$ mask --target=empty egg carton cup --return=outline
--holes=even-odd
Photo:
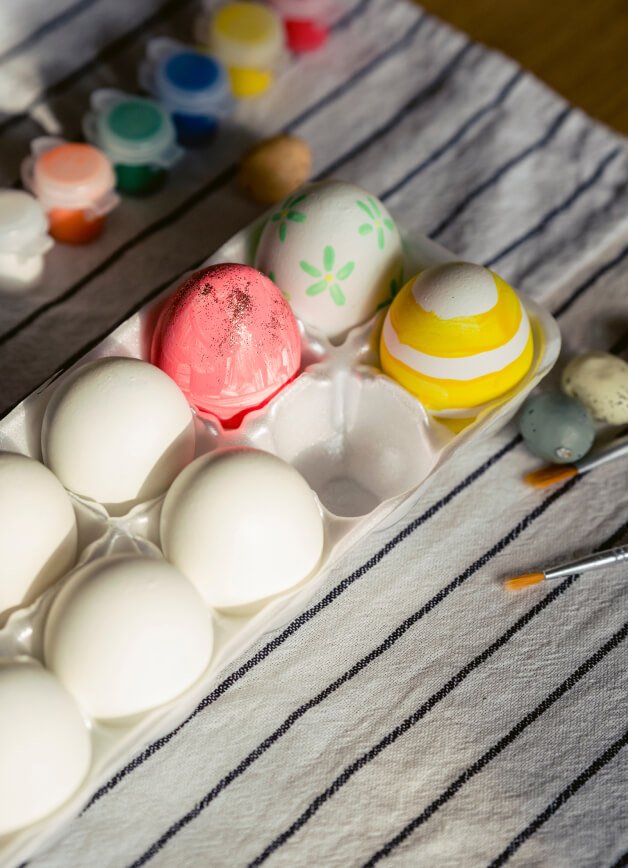
[[[534,361],[526,377],[512,392],[482,410],[474,422],[459,432],[431,416],[416,399],[378,370],[377,337],[384,313],[350,331],[342,343],[333,346],[325,337],[302,325],[302,368],[298,376],[264,407],[249,413],[237,429],[224,429],[217,419],[195,419],[197,456],[224,446],[250,446],[273,453],[297,468],[317,495],[324,522],[325,543],[320,567],[298,586],[242,613],[213,612],[215,640],[212,659],[200,679],[173,701],[127,720],[111,722],[88,721],[94,755],[87,777],[64,805],[40,822],[0,839],[0,862],[16,864],[27,859],[83,808],[95,790],[147,743],[166,734],[191,713],[216,682],[222,670],[264,634],[297,615],[321,585],[336,560],[373,529],[393,524],[418,501],[439,466],[509,422],[529,393],[556,362],[561,340],[554,319],[534,302],[525,300],[534,335]],[[110,515],[102,505],[73,496],[79,529],[79,565],[106,554],[137,552],[160,560],[159,518],[163,497],[135,506],[124,515]],[[31,395],[0,422],[0,448],[41,459],[40,438],[43,413],[58,381],[57,376]],[[14,611],[0,632],[0,657],[17,658],[23,654],[42,660],[42,632],[49,608],[66,579],[62,579],[29,607]],[[149,337],[161,302],[173,291],[172,286],[159,298],[126,321],[77,364],[112,355],[148,359]],[[406,274],[455,258],[427,238],[405,239]],[[224,244],[206,263],[235,262],[251,264],[260,220]]]

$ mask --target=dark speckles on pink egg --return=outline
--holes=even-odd
[[[290,307],[272,281],[257,270],[248,266],[226,263],[197,271],[181,284],[162,311],[153,338],[151,361],[175,380],[190,402],[200,413],[213,414],[226,423],[239,420],[244,413],[265,403],[296,375],[300,366],[301,344],[298,327]]]

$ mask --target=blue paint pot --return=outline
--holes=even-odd
[[[189,147],[205,145],[212,137],[222,120],[230,114],[234,106],[228,75],[224,67],[212,57],[168,38],[158,38],[148,42],[147,57],[140,70],[140,82],[169,112],[177,130],[177,137],[180,144]]]

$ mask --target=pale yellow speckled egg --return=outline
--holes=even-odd
[[[628,424],[628,363],[619,357],[603,352],[592,352],[573,358],[563,371],[561,385],[565,393],[580,400],[596,420],[616,425]]]

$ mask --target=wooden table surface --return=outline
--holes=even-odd
[[[420,0],[423,8],[466,32],[475,39],[508,54],[573,103],[603,122],[628,136],[628,0]]]

